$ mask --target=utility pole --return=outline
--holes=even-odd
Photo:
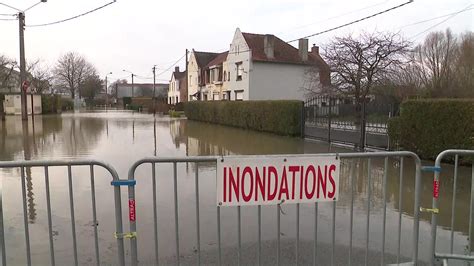
[[[108,90],[107,85],[107,74],[105,77],[105,101],[106,99],[105,103],[105,107],[107,110],[108,102],[108,97],[107,88]]]
[[[189,86],[188,73],[188,49],[186,49],[185,53],[186,51],[185,58],[186,58],[185,63],[185,70],[186,78],[185,76],[186,84],[186,89],[185,93],[186,97],[186,100],[181,99],[183,100],[181,101],[187,101],[188,99],[188,90]]]
[[[20,81],[21,103],[21,108],[22,120],[26,121],[28,120],[27,107],[27,103],[26,86],[24,86],[24,82],[26,81],[25,50],[24,45],[24,34],[25,20],[25,16],[23,12],[19,12],[18,14],[19,24],[19,33],[20,55]]]
[[[156,65],[154,65],[152,71],[153,69],[153,99],[152,97],[153,103],[153,113],[155,117],[156,115],[156,101],[155,94],[156,78],[155,74],[156,70]],[[156,155],[156,142],[155,144],[155,157]]]
[[[132,99],[134,96],[134,74],[133,73],[131,74],[132,80]]]

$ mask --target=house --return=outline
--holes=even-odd
[[[116,84],[115,93],[116,99],[121,99],[125,97],[153,97],[153,94],[157,98],[161,99],[166,97],[166,92],[167,94],[169,84],[163,83],[155,83],[155,92],[153,89],[153,83],[135,83],[133,84],[125,83],[122,84]]]
[[[186,77],[187,73],[186,71],[180,72],[179,68],[180,67],[176,66],[171,78],[169,86],[168,95],[168,104],[176,104],[180,102],[186,102],[188,98],[188,91]]]
[[[305,100],[305,87],[308,71],[316,71],[319,75],[319,82],[323,85],[330,85],[330,71],[328,66],[319,54],[319,47],[313,46],[309,52],[307,39],[300,39],[296,48],[277,37],[270,34],[243,33],[237,28],[228,52],[212,55],[207,64],[192,65],[195,61],[192,56],[188,66],[190,85],[188,91],[191,100],[277,100],[284,99]],[[199,83],[192,86],[191,81],[197,72]]]
[[[189,101],[202,99],[202,90],[206,87],[205,80],[205,69],[208,64],[220,54],[216,53],[195,51],[194,48],[191,52],[189,59],[187,71],[188,79],[188,99]],[[207,93],[203,95],[207,97]]]
[[[5,114],[14,115],[21,115],[21,102],[20,79],[20,72],[13,68],[1,67],[0,70],[0,94],[4,94],[3,108]],[[30,93],[36,89],[31,84],[27,92],[27,97],[26,101],[27,105],[27,113],[31,115],[32,111],[36,114],[42,114],[41,94]],[[30,80],[32,79],[31,75],[27,75]]]

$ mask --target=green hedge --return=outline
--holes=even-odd
[[[392,118],[389,122],[389,135],[392,143],[396,145],[400,149],[409,150],[418,154],[421,158],[428,159],[435,159],[440,152],[447,149],[474,149],[474,100],[446,99],[426,99],[424,100],[410,100],[403,103],[400,108],[400,117]]]
[[[61,100],[60,96],[56,95],[41,95],[42,109],[42,113],[44,114],[53,113],[57,113],[61,111]]]
[[[302,136],[302,123],[303,119],[302,114],[303,102],[292,100],[278,100],[276,101],[206,101],[208,102],[199,101],[187,102],[184,107],[185,114],[188,119],[249,129],[260,131],[269,132],[281,135],[298,136]]]

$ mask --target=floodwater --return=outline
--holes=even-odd
[[[336,152],[343,153],[351,150],[299,139],[159,116],[117,111],[98,111],[54,115],[36,116],[34,124],[24,125],[18,117],[9,116],[4,124],[0,123],[0,160],[93,159],[105,161],[114,167],[122,179],[126,179],[129,167],[140,158],[154,156],[171,157],[218,155],[301,154]],[[371,181],[368,185],[368,160],[343,160],[341,172],[339,198],[336,204],[336,238],[335,264],[344,265],[348,263],[351,205],[353,205],[353,265],[364,264],[365,258],[367,209],[370,185],[370,213],[369,264],[380,264],[382,240],[383,212],[383,185],[384,160],[371,160]],[[396,158],[388,160],[385,263],[397,263],[399,214],[401,210],[401,262],[408,261],[412,253],[414,182],[414,164],[408,157],[404,161],[402,191],[400,195],[400,161]],[[2,182],[3,212],[7,262],[12,265],[23,265],[27,262],[23,218],[23,208],[20,168],[0,169]],[[50,264],[50,246],[49,242],[44,168],[25,168],[26,183],[27,211],[33,265]],[[68,265],[74,263],[67,167],[50,167],[49,172],[55,261],[57,265]],[[94,223],[92,217],[90,168],[86,166],[72,168],[73,193],[79,264],[95,264]],[[195,264],[197,257],[196,231],[195,164],[178,163],[178,188],[180,248],[180,261],[185,264]],[[176,264],[175,224],[172,164],[157,165],[158,252],[162,264]],[[199,168],[199,197],[202,264],[217,264],[217,226],[215,176],[215,164],[200,163]],[[100,262],[104,264],[117,264],[113,188],[110,184],[111,176],[99,167],[95,167],[95,180]],[[144,265],[151,264],[155,258],[151,166],[145,165],[136,169],[136,209],[139,262]],[[453,236],[454,253],[466,254],[468,247],[471,167],[459,167]],[[445,165],[441,174],[437,248],[437,252],[449,252],[451,240],[451,208],[453,193],[453,166]],[[237,264],[238,253],[237,208],[221,208],[222,238],[222,263]],[[296,220],[296,205],[283,204],[281,212],[281,264],[293,264],[295,258]],[[262,207],[262,263],[270,265],[276,263],[277,210],[275,206]],[[242,264],[252,264],[256,261],[257,221],[257,207],[242,207]],[[314,204],[300,204],[300,240],[299,261],[302,265],[312,263],[314,228]],[[331,262],[332,203],[321,203],[318,212],[318,262],[323,265]],[[428,261],[430,237],[430,215],[422,213],[420,225],[419,258],[424,262]],[[432,173],[423,173],[421,206],[430,208],[432,195]],[[122,200],[124,231],[128,232],[128,207],[126,189],[122,189]],[[127,262],[129,262],[129,241],[125,240]]]

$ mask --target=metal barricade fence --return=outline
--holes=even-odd
[[[25,168],[41,167],[44,168],[44,172],[46,195],[47,215],[49,242],[50,262],[52,266],[56,264],[54,248],[53,233],[53,225],[51,203],[49,175],[49,169],[52,167],[67,167],[67,174],[69,198],[70,216],[74,263],[78,266],[78,253],[76,235],[76,224],[73,193],[73,179],[72,168],[75,166],[90,166],[90,176],[92,211],[92,215],[94,231],[95,263],[100,266],[99,237],[97,227],[96,197],[95,188],[94,166],[100,167],[106,170],[112,176],[111,183],[114,187],[115,214],[116,228],[118,255],[117,253],[119,265],[125,265],[124,244],[122,234],[122,212],[120,190],[120,185],[129,185],[127,182],[123,183],[119,178],[117,173],[114,168],[104,162],[93,160],[72,160],[74,161],[61,160],[39,161],[22,161],[0,162],[0,169],[5,168],[20,168],[23,204],[23,211],[24,231],[26,247],[26,257],[27,265],[31,265],[31,259],[30,236],[27,214],[27,205],[25,181]],[[0,243],[2,254],[2,265],[7,265],[6,255],[8,251],[6,247],[3,217],[3,208],[1,198],[0,199]]]
[[[432,265],[438,262],[438,260],[449,260],[474,261],[474,256],[472,254],[473,249],[472,245],[474,236],[474,176],[474,164],[473,162],[472,169],[469,210],[469,221],[467,255],[461,254],[454,254],[453,252],[455,215],[456,203],[456,194],[458,174],[458,169],[460,156],[474,156],[474,150],[445,150],[438,155],[435,161],[435,167],[427,167],[423,170],[434,171],[433,187],[432,208],[427,210],[432,213],[431,224],[432,224],[431,231],[431,245],[430,243],[431,261]],[[440,175],[442,170],[441,165],[442,160],[449,156],[454,156],[455,166],[454,164],[453,185],[453,195],[451,209],[451,221],[450,244],[450,253],[437,253],[436,250],[437,226],[437,216],[439,213],[439,189]]]
[[[370,222],[371,212],[371,164],[373,160],[380,159],[384,160],[382,183],[383,212],[382,225],[382,243],[380,249],[380,262],[383,266],[386,262],[386,226],[388,169],[389,159],[399,160],[399,194],[399,205],[396,262],[401,263],[400,251],[401,247],[402,219],[402,196],[404,172],[404,159],[409,158],[413,160],[415,168],[413,219],[413,226],[411,263],[416,264],[418,260],[418,246],[421,179],[421,161],[417,155],[411,152],[402,152],[349,153],[333,154],[304,154],[304,156],[335,156],[343,160],[367,160],[368,177],[365,234],[365,265],[369,264],[369,245],[372,227]],[[159,255],[158,242],[159,237],[157,219],[157,184],[156,167],[165,164],[172,165],[173,169],[174,226],[175,232],[175,255],[178,266],[180,262],[180,225],[178,195],[178,176],[177,169],[178,164],[186,163],[195,164],[194,188],[195,200],[195,223],[196,264],[201,265],[201,237],[199,181],[199,164],[209,163],[215,166],[218,160],[226,157],[209,156],[211,157],[184,157],[162,158],[153,157],[141,159],[133,164],[129,171],[128,180],[135,180],[135,173],[138,167],[145,164],[151,164],[153,212],[154,263],[158,264],[160,259]],[[315,265],[318,257],[318,211],[319,205],[324,204],[332,205],[331,247],[330,264],[334,265],[336,258],[336,201],[329,203],[316,203],[310,204],[314,212],[313,226],[314,230],[312,257],[313,265]],[[349,251],[347,264],[351,265],[354,258],[353,249],[355,242],[353,238],[354,230],[354,189],[356,177],[352,165],[349,177],[351,184],[350,218],[349,241]],[[301,250],[300,241],[300,203],[296,203],[296,236],[294,264],[299,265],[301,259],[299,254]],[[217,264],[222,265],[221,216],[221,207],[216,205],[217,241]],[[242,248],[241,207],[237,205],[237,261],[240,266],[243,257]],[[258,230],[257,263],[259,266],[262,262],[262,206],[258,205],[257,210]],[[280,218],[282,210],[281,204],[277,204],[277,232],[276,265],[281,263],[281,250],[280,239],[281,227]],[[133,218],[130,222],[130,232],[136,232],[137,226],[135,216],[135,186],[129,186],[129,202],[133,202]],[[131,262],[133,266],[138,264],[137,238],[131,238]],[[275,156],[293,157],[302,155],[267,155],[263,158]],[[255,156],[255,158],[262,158],[262,156]]]

